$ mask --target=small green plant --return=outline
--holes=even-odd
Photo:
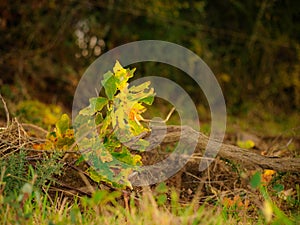
[[[24,183],[24,177],[26,177],[27,168],[26,157],[26,153],[23,151],[18,152],[18,153],[9,155],[4,158],[1,158],[0,162],[0,166],[2,174],[2,179],[1,181],[5,184],[3,187],[3,194],[7,195],[12,194],[15,190],[19,190],[22,186]]]
[[[166,204],[167,200],[167,192],[169,191],[167,185],[164,183],[160,183],[160,185],[159,183],[155,189],[155,194],[156,192],[155,198],[157,202],[158,207],[159,206],[163,206],[162,205]]]
[[[55,130],[47,135],[47,139],[48,141],[44,144],[43,149],[67,150],[73,145],[75,141],[74,135],[74,131],[75,130],[70,127],[70,120],[67,114],[63,114],[60,119],[56,122],[55,126]]]
[[[40,188],[45,185],[46,181],[54,182],[53,175],[61,173],[62,165],[63,164],[57,163],[59,157],[59,153],[55,153],[50,156],[47,156],[46,153],[41,161],[36,162],[34,167],[30,165],[27,159],[26,160],[27,155],[25,151],[21,151],[14,154],[10,154],[1,159],[0,164],[2,175],[2,181],[5,185],[3,187],[3,194],[8,196],[13,194],[17,191],[27,182],[34,178],[32,174],[36,174],[35,183],[35,188]]]
[[[269,193],[265,183],[263,181],[267,171],[266,170],[264,174],[259,173],[261,172],[256,172],[251,179],[250,182],[251,187],[255,189],[258,189],[264,198],[264,202],[262,207],[261,210],[264,222],[268,224],[278,225],[281,224],[293,225],[296,221],[295,218],[289,216],[284,213],[272,200]]]
[[[140,115],[146,111],[144,104],[151,105],[154,99],[154,90],[150,87],[150,82],[146,82],[139,85],[129,87],[128,81],[134,74],[135,69],[124,69],[117,60],[112,72],[110,71],[104,74],[104,78],[101,82],[105,90],[106,97],[96,97],[89,99],[90,105],[80,111],[75,120],[75,135],[79,149],[84,152],[84,159],[92,166],[87,170],[91,178],[97,182],[104,181],[109,183],[115,187],[132,187],[128,176],[142,164],[141,157],[137,152],[144,151],[149,144],[146,140],[138,138],[149,130],[143,124],[143,117]],[[129,149],[135,149],[135,153]]]

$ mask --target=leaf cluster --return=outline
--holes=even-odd
[[[80,150],[84,152],[85,159],[91,166],[88,171],[92,179],[96,181],[105,181],[117,187],[122,187],[131,186],[129,179],[130,174],[142,164],[140,154],[134,154],[131,150],[133,142],[135,150],[144,151],[149,144],[146,140],[140,139],[138,137],[149,130],[143,124],[143,118],[141,114],[147,110],[143,104],[151,105],[154,99],[154,90],[150,87],[150,82],[146,82],[136,86],[129,87],[128,81],[134,74],[135,69],[124,69],[117,60],[112,71],[105,73],[101,82],[105,90],[106,97],[96,97],[89,99],[90,105],[80,111],[75,120],[75,135]]]

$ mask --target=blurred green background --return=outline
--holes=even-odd
[[[74,93],[77,84],[85,70],[97,57],[115,47],[135,40],[155,39],[173,42],[190,49],[200,56],[213,71],[223,90],[229,115],[233,118],[244,118],[260,122],[270,120],[292,127],[300,126],[298,117],[300,106],[300,2],[292,0],[239,0],[204,0],[200,1],[182,0],[101,0],[77,1],[39,0],[17,1],[1,0],[0,8],[0,92],[12,107],[19,102],[26,100],[37,100],[44,103],[58,105],[70,113]],[[180,76],[181,72],[168,66],[155,63],[136,64],[138,76],[160,75],[172,79],[184,87],[197,103],[200,115],[209,117],[209,110],[195,83],[184,76]],[[3,109],[0,114],[5,117]]]

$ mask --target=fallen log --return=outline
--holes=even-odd
[[[231,160],[242,165],[246,167],[254,167],[264,169],[271,169],[280,172],[300,172],[300,158],[293,158],[289,157],[277,158],[265,156],[256,153],[250,150],[241,148],[233,145],[221,143],[220,147],[218,152],[218,156],[225,159]],[[196,153],[203,152],[206,147],[209,140],[209,137],[200,132],[198,132],[187,126],[169,126],[165,127],[161,126],[157,126],[147,139],[151,143],[150,148],[159,144],[170,144],[178,142],[179,140],[183,141],[188,144],[190,143],[194,143],[198,137],[197,144],[195,151]],[[217,145],[220,144],[216,141],[212,141]],[[162,138],[160,137],[165,136]]]

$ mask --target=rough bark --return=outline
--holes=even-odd
[[[256,153],[251,150],[239,148],[239,147],[227,144],[221,143],[218,153],[218,156],[239,163],[243,166],[248,167],[253,167],[265,169],[270,169],[275,170],[279,172],[300,172],[300,158],[293,158],[289,157],[281,158],[276,158],[264,156]],[[180,140],[187,144],[192,143],[198,138],[196,147],[195,152],[203,152],[207,145],[209,138],[202,133],[196,131],[189,127],[185,126],[168,126],[166,127],[155,127],[152,133],[147,139],[151,144],[153,146],[160,144],[169,144],[178,142]],[[218,144],[216,141],[213,143]],[[165,131],[167,133],[164,135]]]

